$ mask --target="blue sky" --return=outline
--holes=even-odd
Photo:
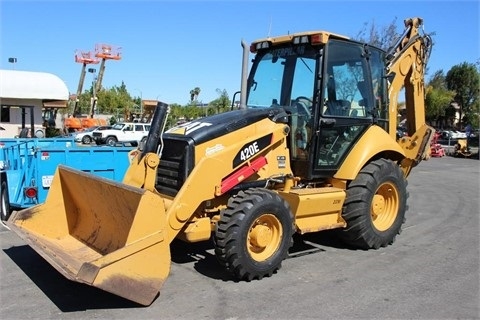
[[[241,60],[242,55],[240,43],[243,38],[247,43],[259,38],[309,30],[325,30],[353,37],[369,22],[384,27],[397,18],[398,30],[403,31],[403,19],[418,16],[423,18],[426,33],[435,32],[433,50],[429,65],[430,75],[439,70],[446,72],[453,66],[464,62],[475,63],[480,60],[479,31],[479,0],[459,1],[291,1],[127,1],[123,0],[77,1],[40,1],[0,0],[0,69],[12,69],[53,73],[65,81],[71,93],[76,93],[82,65],[74,61],[75,50],[93,51],[96,43],[105,43],[122,47],[122,59],[118,61],[107,61],[102,86],[109,88],[124,82],[132,95],[148,99],[158,99],[166,103],[188,104],[190,90],[196,87],[202,89],[198,99],[206,103],[218,97],[217,89],[226,90],[230,97],[240,88]],[[93,77],[87,73],[84,89],[89,88]],[[8,62],[8,57],[16,57],[18,62],[14,65]],[[100,65],[90,65],[98,70]]]

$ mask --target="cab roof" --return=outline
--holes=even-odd
[[[292,42],[295,37],[319,35],[323,43],[326,43],[330,37],[338,39],[349,40],[350,38],[345,36],[333,33],[326,31],[322,31],[318,30],[316,31],[309,31],[294,33],[291,34],[264,38],[253,41],[252,44],[253,45],[257,43],[265,42],[267,41],[275,45]]]

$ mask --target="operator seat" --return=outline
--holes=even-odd
[[[329,100],[326,102],[327,108],[325,112],[326,115],[339,116],[349,116],[351,105],[349,101],[345,100]]]
[[[371,108],[369,96],[367,88],[365,81],[360,81],[357,83],[357,87],[363,99],[361,100],[359,104],[364,107],[369,108]]]
[[[293,112],[291,116],[292,120],[291,121],[293,133],[292,138],[292,143],[295,147],[294,149],[293,158],[300,159],[304,160],[308,158],[308,151],[309,143],[311,135],[312,118],[307,106],[300,102],[295,102],[293,105]]]

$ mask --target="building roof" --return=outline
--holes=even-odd
[[[46,100],[56,100],[67,101],[69,97],[69,91],[64,81],[57,76],[49,73],[13,70],[0,70],[0,99],[4,98]]]
[[[145,106],[151,106],[156,107],[159,101],[157,100],[142,100],[142,104]]]

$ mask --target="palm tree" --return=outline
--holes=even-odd
[[[202,90],[198,87],[196,87],[190,91],[190,101],[192,102],[197,100],[199,95],[201,91]]]

